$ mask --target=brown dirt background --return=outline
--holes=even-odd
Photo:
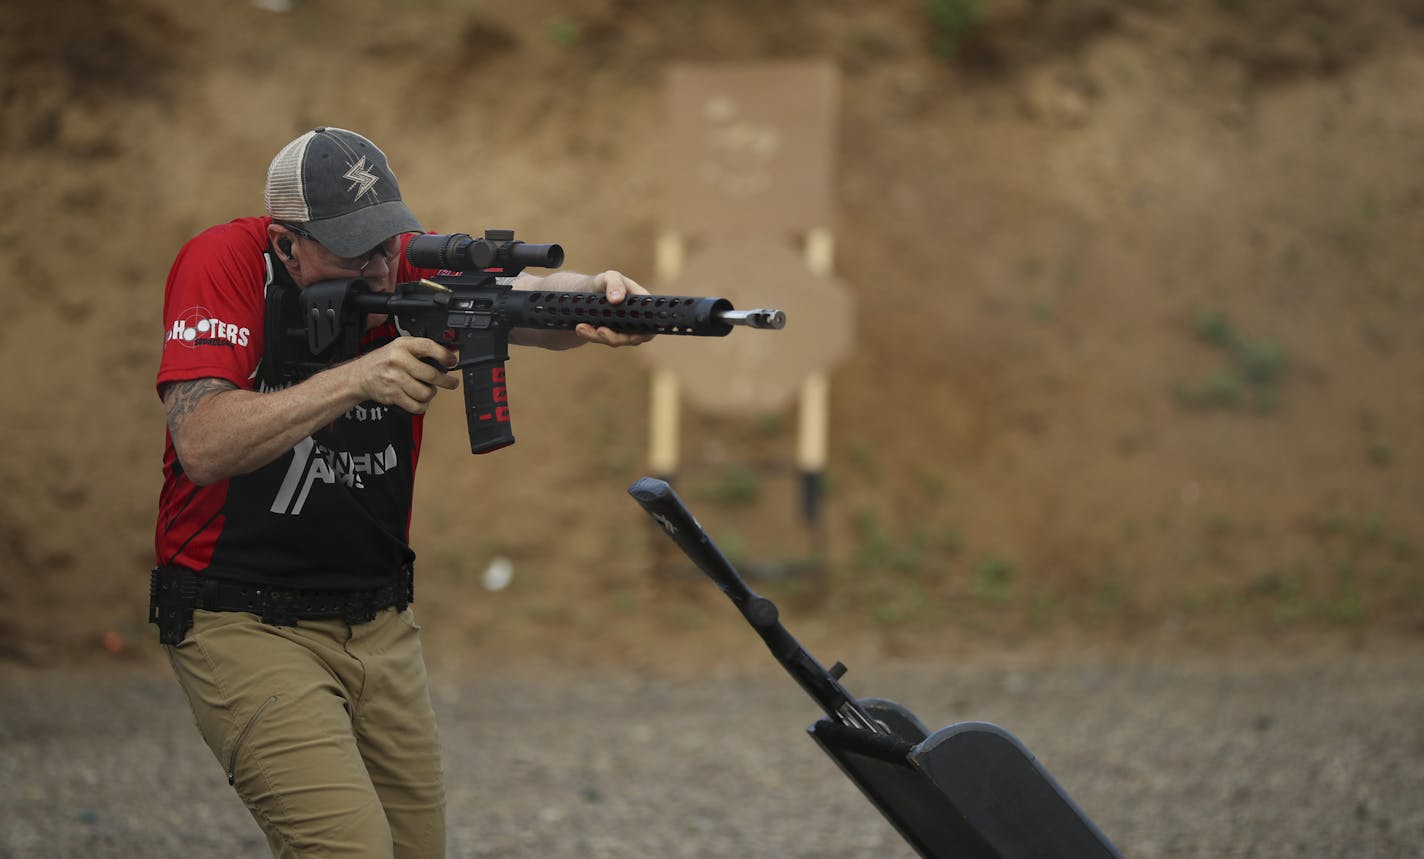
[[[267,160],[288,139],[318,123],[360,129],[387,149],[411,205],[432,230],[515,227],[523,239],[563,243],[571,270],[620,269],[650,285],[665,176],[661,75],[670,62],[831,57],[843,72],[836,183],[837,275],[855,291],[857,350],[832,376],[833,424],[824,575],[761,583],[814,651],[831,639],[851,658],[994,648],[1266,646],[1416,640],[1424,633],[1424,288],[1424,2],[994,1],[953,60],[935,51],[934,3],[531,1],[510,8],[464,0],[386,3],[307,0],[281,15],[245,3],[107,2],[8,3],[0,16],[1,273],[6,301],[0,512],[0,657],[43,663],[107,657],[103,638],[140,660],[157,650],[144,618],[164,419],[154,392],[163,280],[179,244],[207,225],[258,212]],[[657,539],[623,489],[643,473],[648,369],[631,350],[519,354],[511,362],[520,444],[492,457],[470,458],[456,397],[433,409],[416,506],[420,614],[437,660],[694,665],[756,653],[749,634],[709,585],[655,570]],[[810,543],[794,512],[794,409],[752,421],[688,414],[683,494],[725,549],[750,560],[804,556]],[[495,554],[514,560],[515,582],[499,593],[482,589],[479,574]]]

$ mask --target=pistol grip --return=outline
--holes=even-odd
[[[463,367],[463,383],[467,422],[472,454],[488,453],[513,444],[515,440],[512,431],[504,364],[503,360],[484,360]]]

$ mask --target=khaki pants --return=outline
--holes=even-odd
[[[411,611],[386,610],[369,623],[351,626],[340,620],[300,621],[298,627],[272,627],[249,613],[195,611],[193,627],[181,644],[166,648],[173,668],[193,710],[199,730],[268,839],[275,856],[445,857],[444,794],[437,736],[418,633]]]

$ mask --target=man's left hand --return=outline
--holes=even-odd
[[[611,304],[621,304],[629,294],[640,295],[650,294],[647,290],[631,278],[619,272],[610,270],[594,275],[588,291],[604,294]],[[654,335],[647,334],[620,333],[605,327],[596,327],[587,323],[581,323],[575,329],[575,333],[585,341],[615,347],[637,345],[651,340]]]

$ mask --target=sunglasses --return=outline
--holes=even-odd
[[[392,236],[361,255],[354,257],[338,257],[327,248],[328,253],[332,253],[334,263],[341,268],[363,274],[365,270],[377,256],[389,258],[395,255],[399,236]],[[304,228],[290,222],[278,221],[277,223],[300,237],[316,244],[321,245],[320,241]]]

